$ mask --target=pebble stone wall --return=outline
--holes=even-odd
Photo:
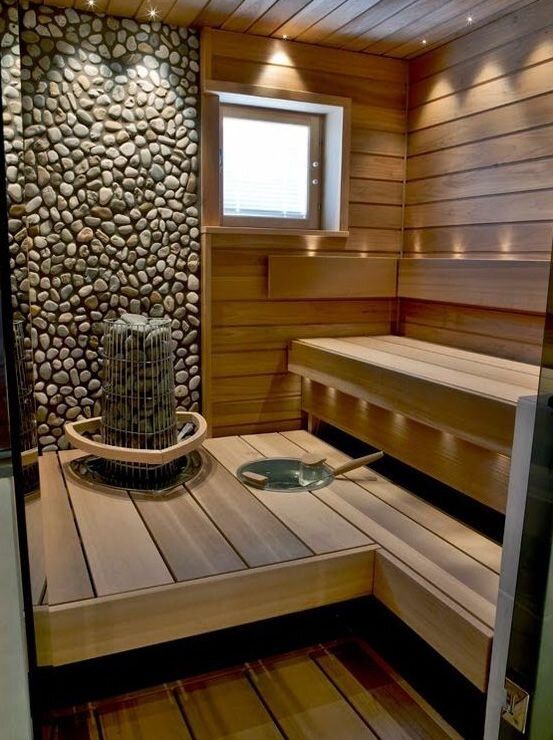
[[[176,396],[181,408],[199,408],[199,279],[200,257],[198,184],[199,122],[198,102],[199,40],[195,32],[156,23],[144,23],[52,8],[34,7],[24,13],[22,28],[22,97],[25,150],[25,193],[27,226],[32,242],[29,260],[39,442],[44,451],[67,447],[62,428],[65,421],[101,414],[100,345],[103,319],[127,312],[170,319],[175,352]]]
[[[24,196],[23,145],[21,106],[21,75],[18,10],[17,0],[4,0],[0,5],[0,39],[4,144],[4,151],[6,163],[6,175],[8,218],[8,245],[10,256],[12,299],[14,319],[29,319],[29,291],[27,265],[27,251],[29,244],[24,219],[25,209]],[[30,345],[30,330],[26,335]]]

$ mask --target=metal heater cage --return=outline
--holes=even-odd
[[[103,362],[103,408],[101,428],[102,442],[111,446],[138,449],[156,450],[174,445],[177,441],[177,424],[173,357],[170,319],[138,317],[136,322],[129,323],[123,319],[105,320],[102,352]],[[114,484],[141,488],[145,486],[161,487],[174,478],[178,471],[177,461],[161,465],[153,465],[141,462],[123,462],[106,459],[104,473]]]

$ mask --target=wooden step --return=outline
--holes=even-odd
[[[289,370],[311,380],[447,433],[492,451],[509,455],[511,450],[516,404],[519,397],[537,393],[539,369],[530,365],[396,336],[324,338],[294,340],[289,349]]]

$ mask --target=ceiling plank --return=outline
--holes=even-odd
[[[392,18],[404,9],[418,4],[419,0],[388,0],[388,2],[382,2],[366,11],[347,25],[343,26],[325,40],[325,43],[342,47],[351,44],[355,45],[356,40],[360,48],[366,45],[366,41],[359,42],[358,40],[362,34],[370,34],[375,27],[387,21]]]
[[[176,0],[172,8],[166,15],[164,19],[165,23],[181,26],[191,26],[195,20],[206,5],[208,0]]]
[[[42,0],[48,4],[60,7],[74,7],[83,12],[103,13],[132,18],[144,22],[149,21],[148,12],[152,7],[158,11],[158,19],[171,25],[217,28],[249,35],[292,39],[307,44],[313,44],[399,59],[420,57],[443,46],[447,42],[472,34],[493,21],[498,21],[527,6],[539,6],[547,0],[94,0],[94,9],[89,8],[88,0]],[[467,15],[473,16],[473,23],[467,24]],[[513,16],[512,25],[517,25],[517,16]],[[428,42],[422,46],[422,38]]]
[[[196,19],[195,24],[201,27],[208,27],[217,28],[223,25],[226,20],[230,17],[241,4],[243,0],[210,0]]]
[[[395,57],[404,58],[410,56],[416,56],[445,43],[445,42],[469,33],[474,30],[476,25],[484,25],[534,1],[535,0],[484,0],[483,2],[473,3],[470,9],[470,14],[474,19],[471,25],[467,25],[466,20],[467,11],[435,26],[432,16],[427,17],[426,30],[430,29],[428,44],[422,49],[420,41],[422,30],[419,26],[413,26],[411,38],[401,45],[386,52]]]
[[[273,4],[275,0],[244,0],[241,4],[228,20],[223,24],[222,28],[229,31],[244,32],[251,26],[253,22],[267,11]]]
[[[134,18],[139,22],[158,20],[164,21],[167,15],[175,4],[175,0],[142,0],[142,2],[135,2],[133,3],[135,7]],[[155,10],[156,14],[154,19],[151,18],[150,13],[151,10]]]
[[[459,0],[450,0],[444,4],[443,0],[418,0],[414,4],[406,8],[378,26],[346,46],[351,49],[359,51],[372,49],[370,53],[382,54],[386,48],[392,48],[403,42],[405,38],[413,39],[413,35],[410,30],[415,24],[423,25],[425,35],[428,30],[428,23],[427,18],[438,13],[446,20],[460,12],[456,8],[459,4]],[[478,0],[461,0],[460,4],[473,4]]]
[[[324,39],[331,35],[338,29],[366,12],[368,8],[379,3],[381,0],[347,0],[333,11],[299,35],[298,40],[307,43],[322,43]]]
[[[310,3],[310,0],[278,0],[269,10],[250,27],[249,32],[258,35],[270,35],[274,33],[276,29],[292,17]]]
[[[344,0],[311,0],[311,2],[282,25],[274,32],[274,36],[282,37],[285,36],[290,39],[294,39],[307,29],[316,23],[343,4]]]

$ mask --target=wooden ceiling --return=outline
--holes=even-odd
[[[94,11],[146,20],[154,8],[157,18],[167,23],[184,26],[221,28],[230,31],[295,40],[302,42],[400,58],[413,57],[499,17],[530,4],[534,0],[94,0]],[[48,4],[89,10],[88,0],[46,0]]]

